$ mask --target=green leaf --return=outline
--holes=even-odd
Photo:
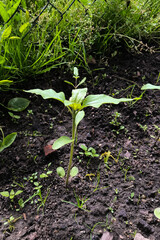
[[[17,40],[22,39],[20,37],[16,36],[12,36],[8,39],[15,40]]]
[[[87,151],[87,147],[85,145],[81,144],[80,147],[82,149],[85,151]]]
[[[56,170],[58,175],[62,178],[65,176],[65,172],[64,168],[60,167],[59,166]]]
[[[7,191],[3,191],[5,192],[0,192],[1,195],[5,197],[9,197],[9,192]]]
[[[75,85],[71,82],[65,80],[64,82],[72,86],[73,88],[74,86]]]
[[[78,87],[83,84],[86,80],[86,76],[85,78],[83,78],[77,86]]]
[[[17,135],[17,133],[15,132],[13,133],[12,133],[6,136],[2,142],[1,141],[0,148],[0,152],[1,152],[6,148],[10,146],[14,141]]]
[[[56,92],[52,89],[45,90],[37,89],[30,89],[32,90],[27,90],[24,92],[33,93],[37,95],[41,95],[43,99],[48,99],[52,98],[60,101],[64,103],[65,99],[65,96],[63,92],[59,92],[59,93]]]
[[[9,17],[7,12],[4,7],[5,7],[5,6],[1,0],[0,2],[0,14],[3,19],[4,22],[8,22],[7,21]]]
[[[43,173],[40,175],[40,178],[47,178],[49,176],[47,174]]]
[[[7,12],[10,16],[15,12],[19,5],[21,1],[22,0],[17,0],[16,2]]]
[[[21,190],[18,190],[15,194],[15,196],[20,194],[24,191]]]
[[[0,82],[0,86],[8,86],[9,87],[13,82],[14,81],[8,80],[1,80]],[[0,60],[1,62],[1,57]],[[0,62],[0,64],[1,64],[1,63]]]
[[[143,90],[160,90],[160,86],[153,85],[149,83],[145,85],[142,85],[144,86],[140,89]]]
[[[73,167],[70,172],[70,176],[73,177],[77,175],[78,173],[78,168],[77,167]]]
[[[76,89],[72,90],[72,95],[69,100],[70,102],[75,103],[81,104],[86,95],[88,89],[87,88],[83,88],[81,89]]]
[[[21,111],[25,110],[28,106],[30,102],[30,101],[24,98],[12,98],[8,103],[8,107],[6,107],[10,110],[18,112]]]
[[[52,149],[56,150],[67,144],[68,144],[74,141],[75,140],[73,140],[70,138],[66,136],[61,136],[60,138],[56,140],[52,146]]]
[[[79,76],[78,69],[77,67],[74,67],[74,76],[77,77]]]
[[[83,111],[79,111],[76,116],[75,118],[75,122],[76,128],[80,122],[84,117],[85,116],[85,112]]]
[[[87,96],[83,102],[82,108],[87,107],[91,107],[98,108],[103,104],[119,104],[121,102],[126,102],[131,101],[134,99],[123,98],[117,99],[104,94],[100,94],[98,95],[91,95]]]
[[[5,58],[2,56],[0,56],[0,64],[3,64],[5,62]],[[4,81],[8,81],[7,80],[4,80],[0,81],[0,82]]]
[[[23,33],[26,29],[30,23],[28,22],[26,23],[25,23],[22,25],[21,25],[19,29],[20,33]]]
[[[70,101],[66,100],[64,101],[64,105],[66,106],[70,106],[72,109],[77,110],[81,109],[81,104],[86,95],[87,91],[87,88],[84,88],[80,89],[76,89],[72,90],[72,95],[69,100]]]
[[[11,200],[12,199],[13,199],[15,195],[15,193],[13,189],[12,189],[9,196]]]
[[[2,36],[1,37],[2,41],[6,39],[10,36],[12,30],[12,26],[10,24],[10,26],[6,28],[3,32]]]
[[[154,211],[154,215],[159,219],[160,219],[160,206],[158,209],[157,207]]]
[[[18,115],[13,114],[12,112],[8,112],[8,113],[12,118],[16,119],[20,119],[20,116]]]

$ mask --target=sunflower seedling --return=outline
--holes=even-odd
[[[88,88],[80,88],[78,89],[76,88],[72,90],[72,94],[69,100],[66,100],[64,92],[60,92],[58,93],[56,92],[52,89],[45,90],[37,89],[32,89],[24,92],[26,92],[40,95],[45,99],[54,99],[59,101],[64,104],[65,107],[67,107],[72,117],[72,136],[71,138],[67,136],[62,136],[54,142],[54,143],[52,147],[55,151],[56,150],[62,147],[67,144],[71,144],[70,151],[70,156],[67,173],[66,180],[66,187],[68,184],[69,179],[70,175],[71,177],[75,176],[78,172],[78,171],[77,167],[72,168],[72,163],[74,151],[74,147],[76,139],[77,133],[77,128],[80,122],[81,122],[85,115],[84,109],[87,107],[99,108],[102,104],[118,104],[122,102],[126,102],[134,100],[132,99],[124,98],[116,99],[107,95],[103,94],[93,95],[89,95],[86,97]],[[59,175],[64,177],[64,168],[62,172],[61,173],[62,168],[58,168],[58,173]],[[78,69],[74,67],[74,76],[76,73],[75,79],[77,80],[78,73]],[[76,85],[77,88],[77,82],[75,85]],[[80,85],[81,81],[78,85]]]

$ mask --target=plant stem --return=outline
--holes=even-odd
[[[68,166],[66,181],[66,186],[68,185],[69,175],[70,177],[70,172],[72,164],[74,150],[75,138],[76,131],[75,120],[76,114],[74,110],[73,109],[72,116],[72,138],[73,142],[71,143],[70,154],[70,158]]]

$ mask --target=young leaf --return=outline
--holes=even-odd
[[[15,195],[15,193],[13,189],[12,189],[10,193],[10,199],[13,199]]]
[[[5,62],[5,58],[4,57],[0,55],[0,64],[3,64]],[[6,81],[8,80],[4,80],[0,81],[0,86],[2,83],[1,84],[2,81]]]
[[[160,90],[160,86],[153,85],[149,83],[147,84],[142,86],[141,90]]]
[[[0,2],[0,14],[3,19],[4,23],[5,21],[6,23],[9,18],[7,11],[5,10],[5,6],[2,2],[1,0]]]
[[[154,215],[159,219],[160,219],[160,206],[158,209],[157,207],[154,211]]]
[[[26,23],[22,24],[24,25],[21,25],[19,29],[20,33],[23,33],[28,26],[29,24],[29,22]]]
[[[80,147],[82,149],[85,151],[87,151],[87,147],[85,145],[81,144]]]
[[[59,92],[59,93],[56,92],[52,89],[45,90],[37,89],[30,89],[32,90],[27,90],[24,92],[33,93],[37,95],[41,95],[43,99],[49,99],[51,98],[61,101],[63,104],[65,100],[65,96],[63,92]]]
[[[14,141],[17,135],[17,133],[15,132],[13,133],[12,133],[6,136],[3,141],[0,142],[0,152],[1,152],[6,148],[10,146]]]
[[[91,95],[87,96],[83,102],[82,108],[87,107],[91,107],[98,108],[103,104],[108,104],[106,103],[115,104],[119,104],[121,102],[126,102],[131,101],[134,99],[123,98],[117,99],[104,94],[101,94],[97,95]]]
[[[8,106],[7,109],[18,112],[21,111],[25,110],[28,106],[30,102],[28,99],[22,98],[13,98],[8,102]]]
[[[11,25],[5,29],[3,33],[1,38],[2,40],[2,41],[6,39],[10,36],[12,30],[12,26]]]
[[[72,95],[69,100],[70,102],[75,103],[81,104],[86,95],[87,91],[87,88],[83,88],[81,89],[76,89],[72,90]]]
[[[85,116],[85,112],[83,111],[79,111],[81,112],[78,112],[77,116],[76,114],[75,122],[76,128],[80,122],[84,117]]]
[[[49,176],[47,174],[43,173],[40,175],[40,178],[47,178]]]
[[[61,136],[60,138],[56,140],[52,146],[52,149],[56,150],[67,144],[68,144],[74,141],[75,140],[73,140],[70,138],[66,136]]]
[[[15,196],[20,194],[24,191],[21,190],[18,190],[15,194]]]
[[[1,195],[5,197],[9,197],[9,192],[7,191],[3,191],[5,192],[0,192]]]
[[[79,76],[78,69],[77,67],[74,67],[74,76],[77,77]]]
[[[57,169],[57,173],[62,179],[65,175],[65,172],[63,168],[62,167],[58,167]]]
[[[83,84],[86,80],[86,76],[85,78],[83,78],[77,86],[78,87]]]
[[[78,168],[77,167],[73,167],[70,172],[70,176],[73,177],[77,175],[78,173]]]

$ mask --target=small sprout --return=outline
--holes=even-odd
[[[78,168],[77,167],[73,167],[70,172],[70,176],[73,177],[77,175],[78,173]]]
[[[92,174],[86,174],[86,177],[89,177],[90,181],[92,181],[92,177],[91,179],[92,175],[94,178],[95,174],[91,173]]]
[[[65,172],[64,168],[60,167],[57,168],[57,173],[59,176],[59,177],[63,178],[65,176]]]

